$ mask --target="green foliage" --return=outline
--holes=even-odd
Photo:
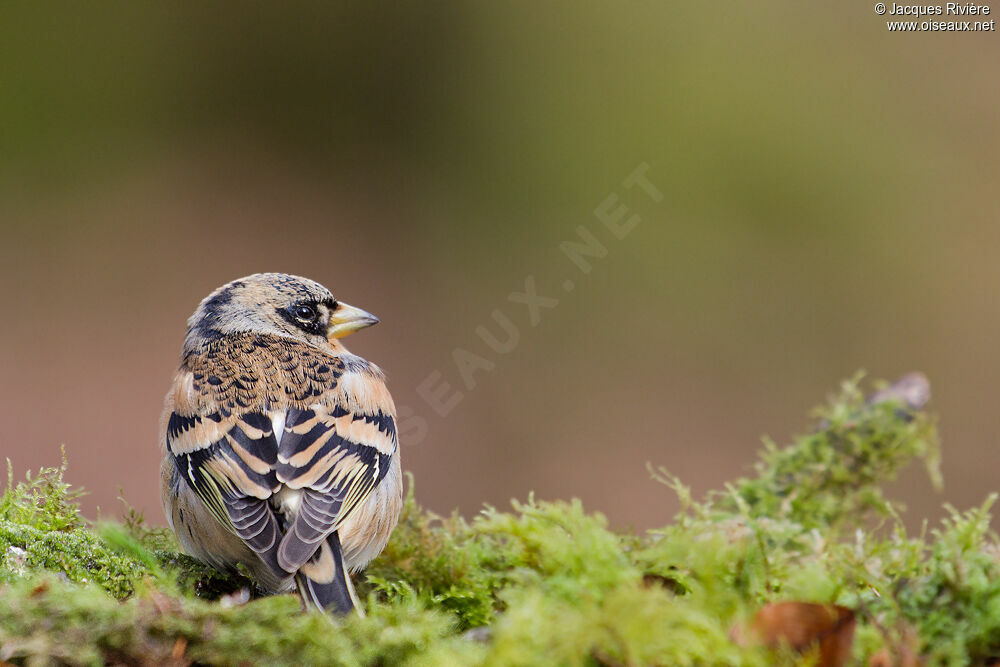
[[[508,513],[489,507],[472,519],[441,517],[419,509],[411,482],[400,523],[387,549],[358,580],[368,615],[334,619],[303,612],[292,594],[246,600],[249,580],[215,572],[179,553],[169,533],[147,527],[142,516],[128,507],[124,523],[87,527],[79,516],[60,467],[8,487],[0,507],[0,661],[82,664],[109,662],[162,662],[381,665],[693,665],[697,664],[764,665],[795,658],[735,642],[732,631],[766,602],[787,599],[842,604],[858,611],[855,657],[861,661],[884,647],[897,654],[907,645],[935,665],[983,664],[1000,653],[1000,547],[989,529],[991,499],[967,513],[954,512],[938,529],[909,537],[899,519],[899,506],[883,496],[880,485],[913,458],[923,458],[935,476],[937,451],[933,419],[897,401],[866,402],[854,381],[818,413],[819,426],[783,449],[769,444],[754,475],[700,501],[664,470],[653,474],[678,494],[684,509],[670,525],[644,536],[614,534],[600,514],[586,512],[580,502],[515,502]]]
[[[115,552],[107,543],[85,528],[76,500],[82,494],[63,481],[66,466],[65,459],[60,467],[42,469],[35,478],[28,474],[25,481],[15,484],[12,466],[8,460],[8,485],[0,501],[0,582],[21,578],[25,573],[43,570],[58,572],[71,583],[96,583],[117,600],[133,594],[135,581],[146,571],[142,565]]]
[[[891,400],[868,405],[858,385],[859,377],[843,384],[841,394],[816,412],[821,427],[799,438],[789,447],[779,448],[770,440],[756,467],[757,477],[737,481],[716,504],[724,511],[755,517],[792,520],[806,528],[836,526],[843,521],[854,522],[867,513],[891,514],[896,508],[883,497],[880,485],[895,478],[896,472],[913,458],[923,458],[934,483],[939,486],[937,434],[933,420],[922,414],[913,415],[905,412],[899,402]]]
[[[8,458],[8,487],[0,498],[0,520],[31,527],[44,531],[67,531],[81,527],[83,523],[76,500],[82,495],[81,491],[72,489],[63,479],[67,464],[64,453],[62,465],[57,468],[43,468],[34,478],[28,472],[25,481],[15,484],[12,462]]]
[[[888,540],[874,543],[859,553],[845,554],[845,561],[853,564],[853,571],[876,591],[888,593],[866,601],[874,617],[896,618],[918,628],[925,652],[931,664],[966,665],[972,655],[982,661],[1000,656],[1000,545],[989,529],[990,509],[996,498],[995,493],[981,506],[963,513],[949,507],[951,515],[940,528],[914,539],[907,538],[901,529]]]
[[[167,596],[150,586],[123,603],[113,603],[96,587],[66,586],[50,576],[18,581],[8,585],[3,598],[8,602],[0,611],[0,637],[4,658],[40,656],[73,664],[100,664],[106,661],[158,664],[173,655],[206,664],[265,663],[283,665],[312,664],[352,665],[382,663],[401,664],[426,649],[431,643],[444,640],[455,645],[453,655],[461,655],[463,647],[460,638],[446,639],[454,623],[443,614],[406,605],[371,604],[368,617],[334,621],[317,614],[303,614],[296,598],[288,595],[261,599],[245,605],[231,606],[180,596]]]

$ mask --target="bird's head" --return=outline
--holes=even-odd
[[[341,347],[337,339],[379,322],[378,318],[363,310],[338,301],[328,289],[314,281],[301,277],[278,273],[262,273],[235,280],[217,289],[202,301],[189,320],[185,351],[193,351],[210,341],[224,336],[243,333],[271,334],[298,339],[321,347],[332,345],[335,349]]]

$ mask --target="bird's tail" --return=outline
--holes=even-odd
[[[345,563],[338,533],[334,532],[322,543],[320,548],[309,562],[305,563],[295,575],[296,582],[300,593],[307,607],[315,607],[322,611],[329,611],[343,615],[354,609],[363,615]]]

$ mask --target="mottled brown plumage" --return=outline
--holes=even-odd
[[[223,570],[244,563],[267,591],[284,591],[297,584],[307,604],[342,612],[357,606],[348,572],[359,569],[383,549],[399,515],[402,488],[394,405],[379,367],[347,351],[337,339],[378,320],[363,311],[337,302],[326,288],[307,279],[281,274],[257,274],[225,285],[204,299],[190,320],[181,365],[167,396],[161,431],[163,454],[161,482],[164,507],[171,525],[187,552]]]

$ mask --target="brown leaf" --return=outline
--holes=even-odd
[[[867,665],[870,667],[921,667],[925,664],[922,659],[911,651],[907,650],[896,656],[886,647],[883,647],[869,658]]]
[[[919,647],[919,639],[915,630],[909,627],[904,627],[899,632],[898,640],[892,641],[871,656],[868,661],[868,667],[922,667],[925,663],[918,653]]]
[[[182,637],[177,637],[173,646],[171,653],[171,658],[175,660],[180,660],[184,655],[188,643],[186,639]]]
[[[791,601],[766,604],[755,616],[750,626],[748,636],[772,648],[787,646],[801,653],[818,647],[819,667],[839,667],[846,664],[850,656],[856,623],[854,611],[841,606]]]

